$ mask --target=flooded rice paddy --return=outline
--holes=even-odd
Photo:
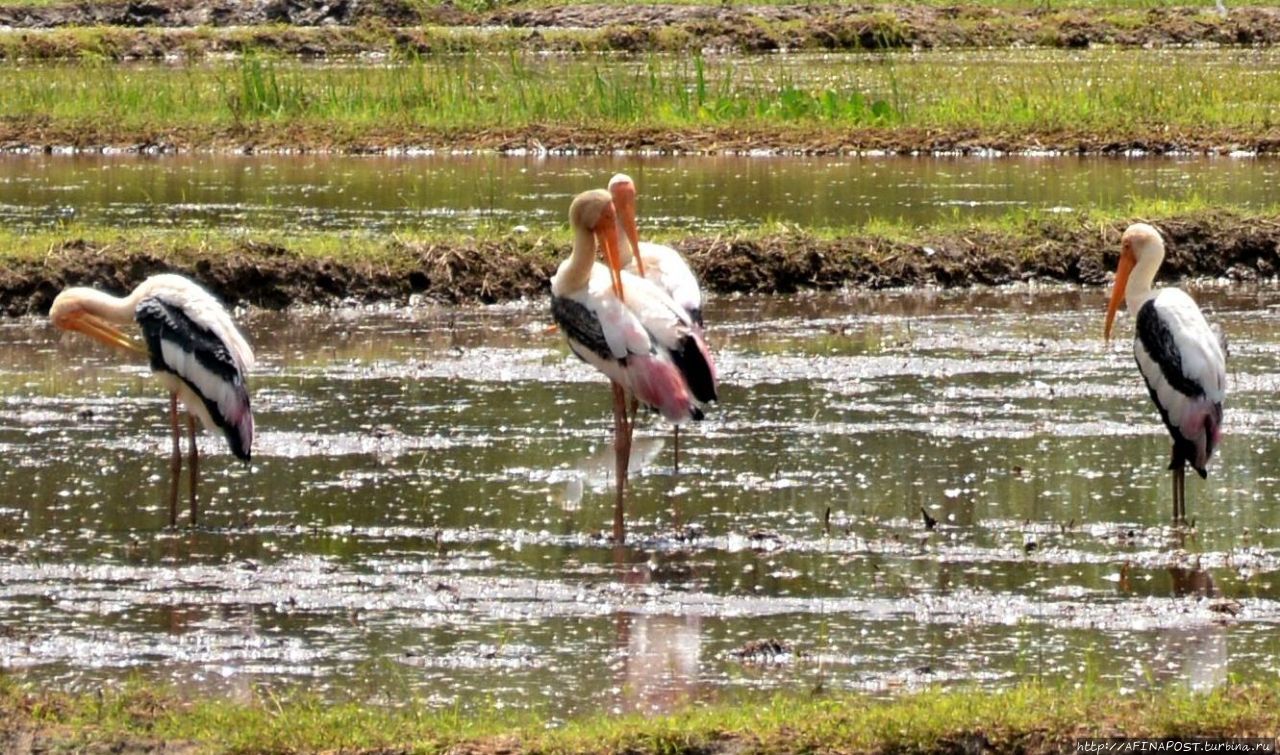
[[[563,208],[584,185],[605,184],[612,173],[625,170],[639,182],[645,227],[704,232],[774,221],[817,227],[846,227],[880,219],[922,224],[955,218],[996,217],[1017,209],[1057,212],[1123,209],[1140,200],[1191,201],[1242,207],[1263,207],[1273,203],[1280,180],[1280,161],[1264,158],[974,158],[542,157],[459,156],[369,157],[311,156],[68,156],[0,155],[0,223],[19,228],[54,228],[71,222],[105,226],[362,231],[419,230],[456,233],[482,227],[543,229],[563,226]]]
[[[817,687],[885,692],[934,683],[1009,685],[1028,678],[1103,680],[1132,688],[1178,683],[1199,687],[1280,674],[1280,412],[1280,289],[1204,289],[1197,295],[1232,337],[1227,435],[1209,481],[1187,484],[1194,534],[1181,538],[1168,528],[1167,441],[1122,339],[1107,348],[1100,339],[1104,294],[1096,289],[715,299],[707,311],[723,377],[722,405],[684,437],[678,473],[667,428],[650,418],[638,430],[628,546],[612,547],[605,538],[611,507],[609,396],[592,370],[569,359],[541,304],[469,310],[422,308],[247,314],[243,322],[261,357],[252,385],[260,435],[252,466],[241,467],[207,435],[202,527],[164,529],[165,402],[143,369],[30,319],[0,324],[5,401],[0,416],[0,664],[20,677],[82,690],[135,675],[235,697],[254,687],[305,687],[328,697],[534,710],[557,719],[600,709],[657,711],[675,703]]]

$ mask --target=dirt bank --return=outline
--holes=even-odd
[[[0,152],[49,152],[54,150],[149,152],[207,151],[244,153],[299,152],[305,153],[380,154],[419,150],[590,155],[626,153],[723,155],[728,154],[845,155],[861,154],[964,155],[992,153],[1089,155],[1164,154],[1280,154],[1280,125],[1246,131],[1220,128],[1184,128],[1156,125],[1101,131],[1078,129],[1013,130],[961,128],[878,127],[855,128],[784,124],[764,126],[693,126],[685,128],[660,128],[639,126],[545,125],[447,130],[406,124],[390,128],[371,125],[351,134],[327,125],[254,123],[223,127],[199,126],[126,127],[107,121],[60,123],[41,118],[0,117]]]
[[[345,260],[321,259],[285,247],[241,243],[195,249],[157,250],[135,240],[96,244],[69,238],[38,260],[15,260],[0,268],[0,309],[10,315],[46,312],[56,292],[69,285],[94,285],[122,293],[151,273],[176,269],[202,281],[229,303],[275,308],[301,303],[405,301],[415,294],[447,303],[488,303],[545,296],[548,279],[568,249],[523,236],[494,242],[441,244],[396,241]],[[1128,220],[1100,224],[1065,221],[1033,224],[1016,231],[962,230],[920,234],[918,242],[859,235],[828,240],[797,232],[759,237],[692,237],[678,243],[707,288],[715,292],[791,293],[807,289],[835,289],[843,287],[960,286],[1035,280],[1091,284],[1104,284],[1116,261],[1119,235]],[[1204,213],[1157,221],[1170,243],[1162,278],[1221,276],[1243,281],[1275,276],[1280,270],[1280,217],[1248,218],[1228,213]]]
[[[38,35],[22,35],[2,48],[8,57],[41,59],[103,53],[125,59],[181,54],[190,57],[242,48],[246,34],[219,35],[206,33],[178,38],[155,33],[163,29],[270,27],[254,37],[250,48],[316,56],[377,52],[450,49],[611,50],[632,52],[705,50],[759,52],[782,50],[866,50],[912,48],[1039,46],[1077,48],[1093,45],[1158,46],[1201,44],[1228,45],[1269,45],[1280,41],[1280,8],[1236,7],[1224,18],[1203,7],[1132,9],[1015,10],[977,6],[747,5],[569,5],[534,8],[507,5],[490,11],[466,11],[449,4],[427,6],[408,0],[217,0],[209,4],[192,0],[131,0],[127,2],[85,2],[39,6],[0,6],[0,26],[26,30],[71,27],[125,27],[105,46],[91,35],[56,40],[56,45]],[[447,40],[430,29],[471,27],[477,33]],[[300,44],[286,29],[329,29]],[[478,31],[499,27],[528,33],[500,35]]]
[[[214,0],[208,3],[201,0],[84,0],[78,2],[43,5],[0,5],[0,26],[28,29],[80,26],[174,27],[214,26],[218,27],[281,24],[302,26],[345,25],[373,21],[402,25],[418,24],[423,20],[417,4],[408,0]]]

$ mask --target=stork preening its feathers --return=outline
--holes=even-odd
[[[617,543],[625,540],[624,499],[633,420],[628,413],[628,396],[659,411],[668,420],[677,424],[704,417],[700,403],[715,399],[716,371],[705,344],[685,311],[652,283],[621,269],[616,234],[617,212],[609,192],[597,189],[577,195],[570,208],[570,222],[574,236],[572,255],[560,265],[551,283],[551,311],[574,353],[610,378],[613,388],[617,482],[613,534]],[[607,266],[595,262],[597,247],[605,254]]]
[[[1122,250],[1105,324],[1105,336],[1109,341],[1115,316],[1122,301],[1135,316],[1134,355],[1140,371],[1173,441],[1171,468],[1173,475],[1173,523],[1186,523],[1185,468],[1188,464],[1203,478],[1207,477],[1207,465],[1220,441],[1226,385],[1224,340],[1220,332],[1211,327],[1192,298],[1181,290],[1169,288],[1152,291],[1152,283],[1165,254],[1164,243],[1157,229],[1142,223],[1131,225],[1122,235]]]
[[[49,319],[58,329],[79,331],[107,345],[147,354],[153,374],[170,390],[170,421],[173,444],[169,493],[170,525],[176,524],[178,487],[182,463],[177,404],[180,400],[187,410],[190,445],[190,512],[193,525],[197,519],[198,456],[195,417],[208,429],[222,431],[234,456],[248,462],[254,437],[254,424],[245,378],[254,361],[253,352],[220,302],[197,284],[180,275],[162,274],[147,278],[125,297],[116,297],[93,289],[77,287],[62,292],[53,302]],[[133,323],[139,326],[145,346],[141,348],[120,329]]]

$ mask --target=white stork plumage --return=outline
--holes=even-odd
[[[633,419],[628,416],[627,395],[658,410],[667,420],[677,424],[704,417],[697,397],[715,384],[715,372],[702,341],[683,310],[651,283],[620,270],[615,233],[616,211],[608,191],[594,190],[577,195],[570,208],[570,222],[574,235],[572,255],[560,265],[551,282],[551,312],[573,353],[612,379],[615,426],[615,467],[617,475],[613,533],[616,542],[625,542],[624,501]],[[601,265],[595,261],[597,245],[603,251],[609,265]]]
[[[246,385],[247,372],[254,362],[253,352],[220,302],[201,286],[177,274],[161,274],[147,278],[125,297],[116,297],[90,288],[78,287],[65,290],[55,298],[50,311],[50,322],[59,329],[79,331],[107,345],[147,354],[153,373],[170,392],[169,411],[173,445],[169,493],[170,525],[176,525],[178,489],[182,463],[177,403],[180,399],[187,411],[190,446],[190,512],[192,525],[197,521],[198,456],[195,417],[209,430],[221,429],[234,456],[249,461],[255,428]],[[140,328],[145,347],[140,346],[119,329],[134,322]]]
[[[623,269],[647,280],[654,284],[684,310],[700,339],[704,337],[703,297],[696,277],[682,255],[674,248],[656,243],[639,241],[637,218],[637,193],[635,183],[628,175],[619,173],[613,176],[607,186],[617,211],[617,240],[619,251],[619,261]],[[718,387],[713,383],[705,394],[696,396],[703,405],[717,399]],[[679,468],[679,425],[673,430],[675,467]]]
[[[1180,289],[1167,288],[1152,291],[1152,283],[1165,254],[1163,239],[1154,227],[1140,222],[1129,227],[1122,236],[1122,249],[1105,323],[1105,336],[1109,341],[1114,318],[1122,300],[1135,316],[1134,355],[1150,395],[1172,437],[1173,516],[1175,525],[1186,523],[1185,468],[1188,463],[1203,478],[1207,477],[1207,465],[1219,442],[1226,386],[1225,357],[1221,336],[1210,326],[1192,298]]]

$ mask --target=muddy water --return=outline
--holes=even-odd
[[[1263,158],[1007,158],[992,160],[978,158],[520,157],[476,157],[54,156],[4,155],[0,157],[0,222],[20,227],[51,227],[70,222],[112,226],[317,229],[384,231],[406,229],[459,232],[485,225],[507,230],[521,224],[536,230],[563,225],[561,209],[578,190],[603,185],[615,171],[628,171],[640,185],[645,223],[650,228],[707,231],[768,219],[816,227],[840,227],[880,219],[927,223],[951,217],[997,216],[1018,208],[1061,211],[1126,207],[1135,199],[1184,200],[1197,197],[1211,204],[1258,207],[1272,203],[1280,180],[1280,162]]]
[[[81,689],[138,675],[235,697],[256,686],[305,687],[335,698],[525,709],[560,718],[594,710],[659,710],[678,702],[816,687],[886,691],[933,683],[1012,684],[1028,678],[1100,679],[1134,688],[1177,683],[1201,687],[1280,673],[1280,416],[1273,401],[1280,383],[1280,289],[1197,292],[1230,334],[1232,389],[1226,440],[1210,480],[1187,483],[1196,534],[1181,539],[1168,530],[1167,441],[1123,344],[1101,343],[1102,292],[1067,290],[715,300],[708,310],[723,375],[723,405],[685,437],[678,474],[666,428],[650,420],[638,432],[629,546],[616,550],[601,537],[610,518],[608,391],[590,370],[570,360],[538,306],[472,310],[410,309],[248,315],[245,322],[262,360],[252,385],[261,435],[248,468],[206,439],[204,524],[196,529],[163,529],[164,403],[141,369],[29,320],[0,324],[5,401],[0,416],[0,664],[22,678]],[[926,530],[920,508],[939,522]]]

